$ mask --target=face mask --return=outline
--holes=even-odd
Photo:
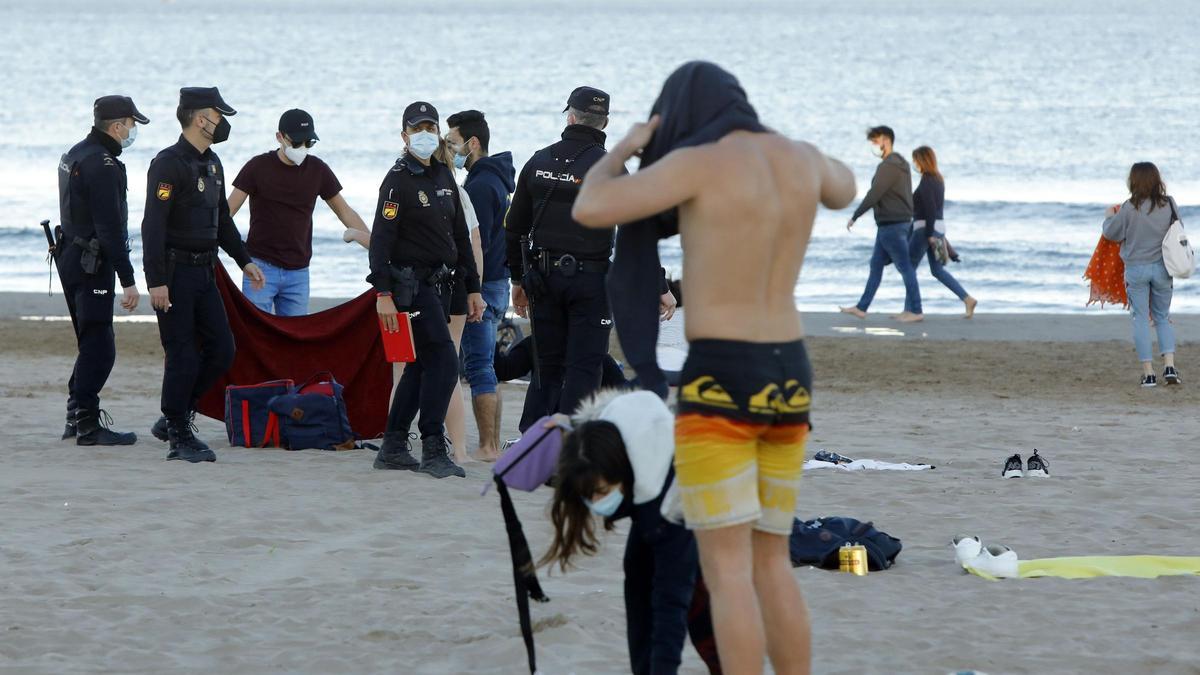
[[[872,143],[870,146],[870,150],[873,155],[880,158],[883,157],[883,150],[882,146],[876,145]]]
[[[624,499],[623,494],[620,489],[614,489],[605,496],[598,500],[593,501],[589,500],[584,500],[588,507],[593,513],[603,517],[610,517],[617,511]]]
[[[465,168],[468,155],[455,154],[453,162],[456,169],[461,170]]]
[[[435,133],[422,131],[409,135],[409,149],[412,154],[422,160],[428,160],[438,148],[439,144],[439,138]]]
[[[127,148],[131,146],[136,139],[137,135],[137,129],[136,125],[129,127],[129,132],[126,138],[121,141],[120,144],[122,148]]]
[[[212,143],[217,144],[223,142],[228,139],[230,132],[231,126],[227,119],[222,117],[221,121],[216,124],[212,132],[207,132]],[[211,120],[208,120],[211,125]]]
[[[286,144],[283,149],[285,155],[294,165],[301,165],[305,159],[308,153],[308,148],[303,146],[296,148]]]

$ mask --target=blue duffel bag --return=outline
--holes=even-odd
[[[790,555],[793,566],[811,565],[827,569],[839,569],[838,551],[846,543],[855,543],[864,545],[867,551],[868,569],[872,571],[884,570],[892,566],[902,547],[901,541],[875,528],[872,522],[863,522],[853,518],[832,516],[808,521],[795,520],[789,543]]]
[[[312,449],[335,450],[349,450],[356,446],[356,437],[350,425],[343,395],[343,387],[327,372],[320,372],[289,393],[276,396],[269,401],[269,409],[279,420],[282,447],[292,450]]]

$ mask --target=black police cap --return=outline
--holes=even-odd
[[[130,97],[119,95],[109,95],[95,99],[93,107],[95,120],[97,121],[132,118],[139,124],[148,124],[150,120],[138,110]]]
[[[568,99],[567,106],[562,112],[566,112],[570,107],[584,112],[603,115],[609,115],[610,96],[605,92],[592,87],[582,86],[573,90]]]
[[[405,127],[413,127],[422,122],[428,122],[439,123],[439,117],[436,108],[431,104],[421,101],[417,101],[407,106],[404,112],[403,119]]]
[[[312,116],[304,110],[292,109],[285,112],[280,118],[278,130],[295,142],[301,142],[319,139],[315,131],[315,126]]]
[[[180,89],[180,97],[179,106],[184,109],[195,110],[209,108],[215,109],[224,116],[233,116],[238,112],[222,99],[217,87],[185,87]]]

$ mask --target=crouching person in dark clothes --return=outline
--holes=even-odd
[[[78,345],[78,357],[68,384],[67,418],[63,439],[75,439],[77,445],[129,445],[136,442],[136,434],[110,431],[107,413],[99,409],[99,396],[114,366],[116,353],[113,326],[115,278],[119,278],[123,290],[122,307],[128,311],[136,309],[139,297],[128,248],[127,176],[124,164],[117,157],[135,140],[137,125],[150,122],[127,96],[104,96],[93,102],[94,125],[87,137],[62,156],[59,166],[60,216],[64,239],[55,248],[55,258]]]
[[[555,492],[550,510],[554,534],[551,546],[538,564],[557,565],[566,572],[577,554],[594,555],[600,546],[595,529],[595,517],[601,517],[605,531],[612,531],[616,521],[628,516],[632,521],[624,553],[624,593],[631,672],[637,675],[666,675],[678,672],[685,638],[689,635],[712,672],[720,672],[714,645],[706,594],[699,578],[699,557],[694,535],[682,523],[682,509],[674,479],[674,420],[671,412],[657,395],[648,391],[623,393],[606,389],[582,404],[572,419],[556,414],[552,423],[567,431],[554,478]]]
[[[142,232],[144,270],[166,357],[161,398],[162,416],[152,429],[154,437],[169,442],[168,459],[182,459],[190,462],[215,461],[215,453],[193,433],[197,400],[230,368],[236,351],[228,320],[214,277],[218,246],[234,259],[256,288],[263,287],[263,274],[251,260],[229,212],[222,163],[210,146],[228,139],[230,124],[226,118],[237,112],[222,100],[217,88],[181,88],[177,117],[183,130],[177,143],[161,151],[150,164]]]
[[[377,310],[386,330],[396,331],[399,311],[419,314],[411,322],[417,361],[407,364],[394,394],[382,445],[373,465],[377,469],[416,470],[438,478],[453,476],[465,477],[465,472],[450,459],[445,438],[445,416],[458,376],[458,356],[448,328],[449,307],[455,273],[464,280],[468,301],[467,320],[479,321],[485,307],[480,291],[480,280],[471,247],[469,232],[451,172],[432,156],[440,144],[438,112],[431,104],[417,101],[406,108],[403,119],[406,153],[397,161],[381,184],[370,244],[370,282],[377,291]],[[418,412],[422,454],[419,462],[411,453],[409,429]]]

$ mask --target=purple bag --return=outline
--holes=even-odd
[[[510,487],[529,492],[545,484],[554,474],[562,447],[563,430],[556,426],[544,428],[552,418],[546,415],[530,426],[517,442],[513,444],[495,464],[493,470],[495,477]],[[482,494],[486,494],[490,484],[484,487]]]
[[[542,603],[549,600],[541,588],[537,578],[530,550],[508,491],[508,487],[530,492],[543,485],[554,475],[562,447],[563,430],[556,426],[546,427],[551,418],[547,416],[540,419],[528,428],[519,440],[508,449],[493,468],[493,479],[499,494],[508,537],[513,566],[513,575],[520,627],[526,650],[531,673],[537,672],[532,626],[529,609],[529,598]],[[486,494],[489,485],[485,486],[481,494]]]

